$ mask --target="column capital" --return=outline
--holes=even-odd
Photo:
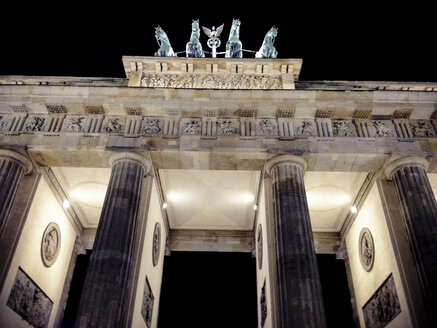
[[[384,172],[386,176],[389,180],[391,180],[394,172],[399,169],[406,166],[419,166],[423,167],[425,171],[428,169],[429,163],[426,158],[422,157],[418,157],[408,156],[406,157],[402,157],[394,159],[391,160],[386,166],[384,170]]]
[[[286,154],[288,155],[280,155],[273,157],[266,161],[265,170],[271,177],[271,171],[274,166],[282,164],[293,164],[299,166],[305,171],[307,167],[307,164],[305,159],[299,156],[294,155],[290,155]]]
[[[111,167],[117,162],[121,160],[122,161],[135,161],[144,167],[146,171],[146,175],[149,174],[152,169],[151,161],[145,157],[140,154],[132,152],[117,152],[112,155],[109,159],[109,163]]]
[[[9,158],[14,160],[18,162],[23,166],[25,170],[24,174],[29,174],[32,170],[32,162],[25,156],[17,152],[5,149],[0,149],[0,158]]]

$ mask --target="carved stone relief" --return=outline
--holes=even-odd
[[[163,120],[156,118],[144,118],[142,122],[142,125],[141,130],[143,134],[148,135],[157,135],[162,134],[163,128],[163,124],[164,124]]]
[[[413,134],[414,137],[419,138],[425,138],[434,137],[437,135],[436,134],[432,125],[430,121],[424,120],[410,120],[410,123]]]
[[[103,122],[102,131],[104,133],[120,133],[124,131],[125,121],[125,120],[118,117],[106,117]]]
[[[395,137],[396,135],[393,123],[391,121],[385,120],[372,120],[372,125],[375,130],[375,136],[378,137]]]
[[[268,313],[266,295],[266,281],[265,279],[263,285],[261,289],[260,302],[261,321],[261,327],[265,327],[264,326]]]
[[[354,125],[352,121],[350,120],[335,120],[337,121],[333,121],[333,130],[334,136],[339,137],[355,137],[356,135],[356,130]]]
[[[141,311],[142,316],[148,328],[151,328],[152,319],[154,302],[154,296],[149,282],[147,276],[146,277],[146,278],[143,296]]]
[[[9,127],[10,123],[10,118],[12,118],[8,115],[0,114],[0,131],[7,131]]]
[[[216,134],[219,136],[232,136],[239,135],[239,120],[237,119],[217,119],[216,126]]]
[[[37,116],[29,116],[26,121],[24,127],[24,128],[27,132],[34,131],[44,131],[44,127],[46,118],[45,117]]]
[[[200,135],[201,133],[201,119],[193,118],[182,118],[180,124],[180,133],[183,135]]]
[[[44,328],[48,326],[49,321],[53,304],[53,303],[48,297],[30,277],[19,267],[16,275],[14,284],[12,288],[6,305],[9,307],[19,315],[32,326],[38,328]]]
[[[296,120],[295,123],[295,136],[315,136],[317,135],[316,128],[314,121],[304,120]]]
[[[277,120],[275,119],[261,119],[257,120],[256,131],[257,129],[257,135],[268,136],[277,136],[278,134]]]
[[[363,312],[366,328],[382,328],[387,326],[401,311],[400,304],[392,274],[383,282],[383,283],[364,306],[363,308]]]
[[[156,222],[154,229],[153,235],[152,250],[152,258],[153,266],[155,266],[158,264],[159,260],[161,243],[161,227],[159,222]]]
[[[375,255],[375,251],[373,238],[371,233],[368,228],[363,228],[360,233],[359,238],[359,255],[362,267],[368,272],[372,270],[374,262]]]
[[[249,75],[229,74],[224,75],[214,74],[185,74],[181,75],[171,74],[145,74],[141,80],[141,86],[145,87],[160,88],[190,88],[213,89],[282,89],[282,82],[280,76]]]
[[[85,117],[83,116],[72,115],[66,117],[63,124],[62,131],[67,132],[83,132],[85,127]]]
[[[258,263],[258,267],[261,271],[263,259],[263,243],[262,232],[262,228],[261,224],[258,225],[257,242],[257,247]]]
[[[61,235],[59,227],[56,223],[52,222],[46,228],[43,234],[41,245],[41,252],[42,260],[45,266],[49,267],[53,265],[57,258],[60,250],[61,240]]]

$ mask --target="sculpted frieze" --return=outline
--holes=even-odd
[[[375,130],[375,136],[378,137],[395,137],[396,135],[393,123],[391,121],[385,120],[372,120],[372,125]]]
[[[24,127],[24,129],[28,132],[32,131],[35,132],[39,132],[44,131],[44,127],[46,119],[45,117],[41,116],[29,116],[26,121]]]
[[[352,121],[353,120],[333,120],[333,130],[334,136],[339,137],[353,137],[357,136],[355,127]]]
[[[426,120],[410,120],[410,124],[414,137],[419,138],[424,138],[435,137],[436,135],[435,131],[430,121]]]
[[[84,132],[85,124],[85,116],[75,115],[68,115],[65,119],[61,131],[66,132]]]
[[[143,119],[142,124],[141,130],[144,135],[157,135],[162,134],[164,122],[162,119],[154,118],[147,118],[147,117]]]
[[[237,119],[217,119],[216,126],[216,130],[217,130],[216,134],[219,136],[235,136],[240,134],[239,127],[239,120]]]
[[[201,119],[193,118],[182,118],[180,124],[180,133],[183,135],[200,135],[201,133]]]
[[[298,136],[317,136],[317,130],[314,121],[306,120],[296,120],[295,123],[295,135]]]
[[[6,131],[8,130],[11,123],[12,115],[2,114],[0,114],[0,131]]]
[[[261,119],[257,120],[257,135],[266,136],[277,136],[278,134],[277,120],[275,119]]]
[[[104,122],[103,120],[102,131],[104,133],[121,133],[124,131],[125,123],[125,119],[118,117],[108,116],[110,117],[105,117]]]
[[[280,76],[255,75],[223,74],[144,74],[141,80],[141,86],[153,88],[190,88],[213,89],[282,89],[282,82]]]

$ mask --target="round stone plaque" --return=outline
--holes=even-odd
[[[368,272],[371,271],[374,263],[375,254],[373,236],[368,228],[363,228],[360,233],[359,238],[359,254],[362,267]]]
[[[260,270],[262,268],[263,254],[263,245],[262,232],[262,228],[261,223],[258,227],[257,241],[258,259],[258,266]]]
[[[160,223],[158,222],[155,224],[153,236],[152,251],[152,258],[153,266],[155,266],[158,264],[159,260],[160,253],[161,239],[161,232]]]
[[[41,252],[42,260],[45,266],[49,267],[53,265],[57,258],[59,253],[61,241],[61,235],[59,227],[55,222],[51,222],[46,228],[43,234],[41,245]]]

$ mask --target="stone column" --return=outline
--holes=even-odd
[[[29,173],[32,169],[32,162],[26,157],[16,152],[2,149],[0,152],[0,236],[1,236],[14,199],[19,185],[24,175]]]
[[[272,179],[273,205],[273,217],[275,229],[276,255],[276,272],[278,327],[306,327],[317,328],[326,326],[322,294],[311,225],[304,184],[304,172],[306,168],[306,161],[300,157],[291,155],[281,155],[273,158],[267,162],[266,169]]]
[[[110,163],[112,168],[111,175],[89,264],[75,325],[77,327],[113,327],[121,328],[127,326],[131,309],[130,301],[134,292],[132,288],[134,277],[139,234],[142,217],[140,210],[140,200],[151,195],[141,195],[141,191],[144,190],[143,181],[151,169],[149,162],[140,155],[133,153],[121,153],[111,156]]]
[[[390,162],[385,169],[386,176],[394,182],[404,216],[406,230],[413,255],[420,282],[424,293],[430,319],[434,326],[437,322],[437,317],[435,310],[437,307],[437,203],[427,175],[428,161],[420,157],[402,157]]]

